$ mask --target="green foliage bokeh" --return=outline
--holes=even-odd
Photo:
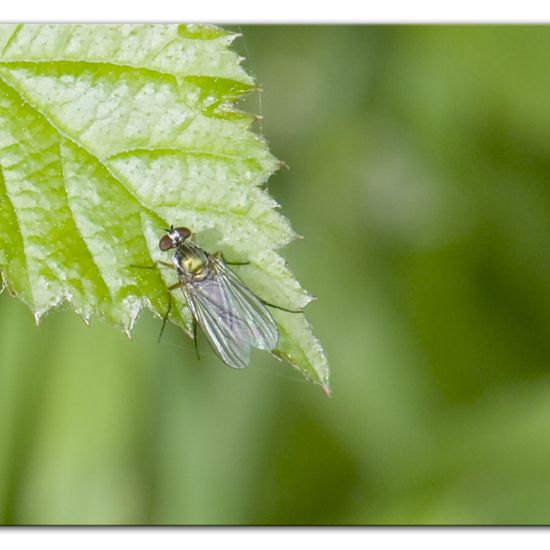
[[[550,27],[242,26],[243,38],[234,43],[265,92],[248,98],[246,108],[264,115],[259,126],[275,155],[291,167],[270,178],[269,189],[305,240],[292,243],[284,252],[299,280],[320,299],[308,307],[308,315],[326,349],[332,369],[332,399],[265,354],[257,353],[250,368],[239,373],[222,366],[201,340],[202,361],[196,361],[193,344],[172,326],[157,346],[159,321],[144,313],[132,341],[99,321],[86,328],[69,310],[51,313],[37,330],[27,308],[4,293],[0,298],[0,523],[7,524],[427,524],[550,523],[550,72]]]

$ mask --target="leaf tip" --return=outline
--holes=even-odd
[[[328,398],[332,397],[332,390],[329,384],[327,383],[323,383],[322,386],[323,391]]]
[[[241,32],[229,31],[224,31],[225,33],[225,43],[228,45],[232,44],[235,40],[243,37],[243,35]]]
[[[33,315],[34,317],[36,326],[39,327],[42,319],[43,313],[44,312],[36,311]]]
[[[277,160],[279,170],[280,168],[284,168],[288,170],[290,170],[290,168],[288,164],[285,161],[278,159]]]

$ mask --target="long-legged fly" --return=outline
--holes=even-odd
[[[255,295],[229,267],[220,254],[211,254],[203,250],[189,239],[191,232],[188,228],[171,226],[159,241],[159,249],[164,252],[174,250],[171,263],[159,262],[163,265],[176,269],[179,282],[169,288],[170,291],[178,288],[182,291],[192,313],[194,337],[196,343],[196,327],[198,323],[214,351],[224,363],[233,368],[244,368],[249,364],[250,347],[270,351],[276,348],[279,337],[279,332],[275,322],[266,305],[289,311],[265,302]],[[168,316],[167,312],[164,324]]]

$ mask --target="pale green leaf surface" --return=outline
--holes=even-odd
[[[253,117],[236,109],[235,102],[254,87],[252,79],[242,68],[238,56],[228,48],[234,36],[216,27],[191,25],[0,25],[0,260],[4,285],[30,306],[37,318],[66,301],[86,320],[97,314],[129,333],[143,306],[162,316],[167,309],[167,285],[173,284],[175,274],[166,269],[139,270],[131,265],[149,265],[163,257],[157,243],[166,225],[184,225],[193,229],[196,241],[207,250],[250,261],[250,265],[236,267],[244,281],[265,300],[292,309],[302,309],[310,300],[276,251],[296,236],[263,186],[279,165],[263,141],[249,129]],[[303,315],[275,312],[281,335],[277,356],[286,358],[307,377],[328,387],[328,369],[325,356]],[[173,295],[176,303],[170,319],[190,333],[190,313],[180,292]]]

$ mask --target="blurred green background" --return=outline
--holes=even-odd
[[[202,341],[203,361],[196,362],[192,342],[171,326],[160,345],[155,343],[161,321],[144,312],[132,341],[98,320],[88,328],[69,310],[51,313],[38,330],[28,309],[4,293],[0,298],[0,524],[435,524],[550,523],[550,27],[372,26],[243,26],[234,47],[247,57],[245,64],[265,90],[247,99],[246,108],[264,115],[256,129],[265,135],[274,154],[289,165],[270,179],[270,189],[304,240],[293,243],[284,252],[298,278],[319,300],[308,307],[308,315],[327,352],[332,370],[333,398],[327,399],[318,386],[306,383],[288,366],[258,352],[250,368],[239,373],[221,365]]]

